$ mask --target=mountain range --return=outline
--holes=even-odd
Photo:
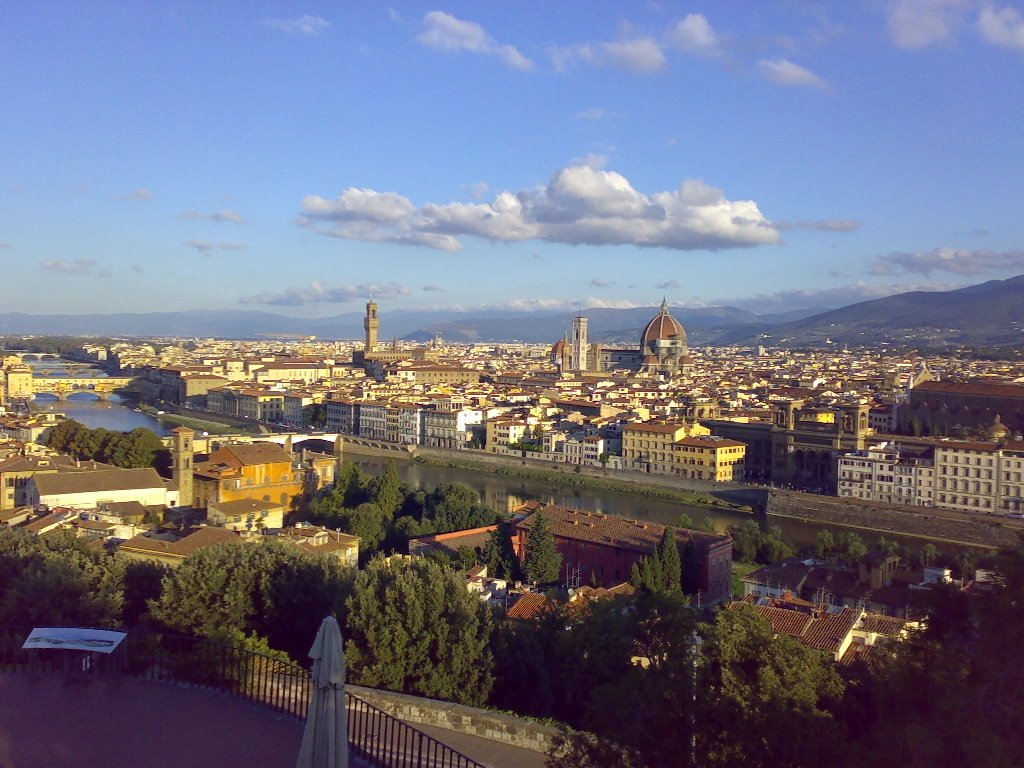
[[[997,345],[1020,344],[1024,327],[1024,275],[944,292],[909,292],[834,309],[810,309],[760,315],[735,307],[672,308],[672,313],[683,325],[692,344],[755,344],[797,346],[836,343],[867,345],[883,342],[922,345]],[[322,318],[300,318],[266,312],[238,310],[206,310],[177,312],[70,315],[35,315],[20,313],[0,313],[0,335],[75,335],[165,337],[276,338],[315,336],[327,339],[357,339],[363,336],[361,311]],[[570,331],[573,313],[562,311],[520,311],[388,310],[386,306],[381,313],[381,339],[428,340],[438,334],[453,342],[517,341],[539,343],[556,341]],[[582,310],[589,319],[589,337],[593,342],[636,344],[643,326],[658,312],[657,306],[625,309],[597,308]]]

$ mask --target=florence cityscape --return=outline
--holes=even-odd
[[[6,127],[0,163],[0,699],[0,766],[225,765],[519,767],[856,766],[876,753],[889,766],[1024,765],[1024,719],[1015,703],[1024,678],[1013,651],[1024,627],[1024,234],[1021,217],[1024,6],[987,0],[572,3],[559,4],[177,3],[159,6],[10,3],[0,17]],[[126,723],[116,712],[160,712],[161,726]]]

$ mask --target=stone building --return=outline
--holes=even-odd
[[[911,389],[905,402],[897,408],[896,433],[921,437],[955,437],[980,436],[999,420],[1012,436],[1024,434],[1024,385],[971,382],[925,381]]]

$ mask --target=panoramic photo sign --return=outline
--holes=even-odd
[[[57,649],[90,651],[104,653],[112,653],[125,637],[127,633],[107,630],[57,627],[34,628],[23,645],[22,649]]]

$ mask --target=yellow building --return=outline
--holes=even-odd
[[[684,438],[711,434],[710,430],[693,421],[680,423],[651,423],[631,424],[624,427],[622,434],[622,453],[624,466],[650,472],[669,474],[676,474],[675,444]]]
[[[269,530],[280,530],[284,524],[284,518],[289,510],[288,506],[280,503],[248,498],[209,504],[206,523],[240,533],[257,533]]]
[[[305,474],[303,468],[293,465],[292,455],[274,443],[257,443],[246,445],[231,445],[220,448],[211,455],[207,461],[196,464],[193,478],[194,494],[193,507],[206,508],[211,504],[244,499],[252,499],[277,503],[287,506],[305,491]]]
[[[674,444],[676,472],[680,477],[717,482],[741,481],[744,477],[746,445],[738,441],[707,435],[683,438]]]
[[[522,442],[526,436],[532,434],[532,428],[527,420],[504,416],[500,416],[487,420],[485,425],[486,431],[486,451],[495,452],[498,447],[507,447],[511,444]]]

